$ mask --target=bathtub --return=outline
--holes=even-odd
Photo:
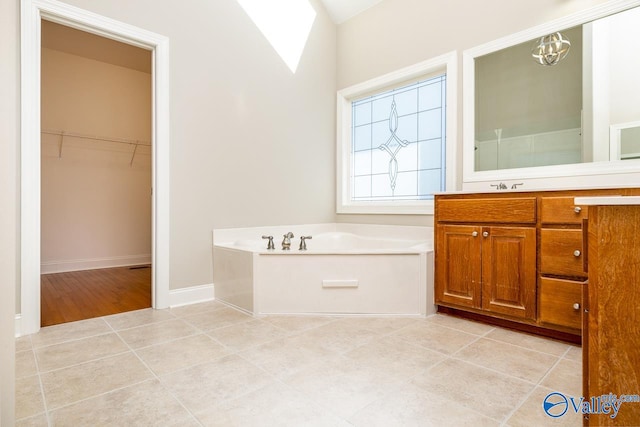
[[[433,229],[429,227],[382,226],[355,224],[316,224],[306,225],[213,230],[213,245],[214,286],[216,299],[254,315],[285,314],[326,314],[424,316],[436,312],[433,300]],[[283,235],[290,231],[294,234],[289,252],[281,249]],[[306,251],[298,250],[301,235],[311,235]],[[268,250],[263,235],[274,235],[275,250]]]

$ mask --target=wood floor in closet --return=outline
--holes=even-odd
[[[151,266],[136,266],[47,274],[41,275],[41,326],[47,326],[151,307]]]

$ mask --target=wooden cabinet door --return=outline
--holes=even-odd
[[[438,225],[436,229],[435,276],[435,285],[436,303],[446,303],[475,308],[481,308],[481,244],[480,227],[459,225]]]
[[[482,309],[511,316],[528,319],[535,319],[536,283],[536,229],[532,227],[482,227]]]

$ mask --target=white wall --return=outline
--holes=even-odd
[[[491,0],[477,2],[462,0],[450,0],[437,5],[421,0],[385,0],[361,14],[338,26],[338,90],[445,53],[454,50],[459,52],[460,68],[462,51],[496,39],[605,2],[604,0],[526,0],[514,2]],[[338,215],[338,221],[351,222],[372,222],[398,224],[432,225],[432,216],[387,216]],[[458,117],[458,141],[454,141],[459,153],[462,146],[462,72],[459,72],[458,93],[460,107]],[[461,188],[462,156],[458,155],[458,188]]]
[[[59,159],[60,136],[43,133],[41,148],[42,181],[41,234],[41,260],[43,273],[136,264],[150,262],[151,246],[151,147],[138,147],[132,165],[133,146],[111,142],[69,137],[63,138],[62,155]],[[42,49],[41,123],[43,129],[51,129],[85,135],[93,135],[151,142],[151,75],[146,73],[50,49]]]
[[[0,7],[0,79],[2,83],[0,91],[0,253],[0,426],[14,426],[15,410],[15,339],[14,303],[16,290],[17,255],[17,166],[18,162],[17,153],[19,139],[19,42],[19,1],[1,1]]]

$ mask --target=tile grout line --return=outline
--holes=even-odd
[[[533,388],[519,403],[507,416],[501,425],[501,426],[505,426],[509,419],[525,404],[527,400],[531,397],[538,387],[545,387],[541,384],[549,374],[560,362],[563,358],[564,354],[566,354],[569,350],[568,348],[561,356],[557,356],[557,360],[553,364],[541,378],[538,382]]]
[[[91,338],[111,333],[107,331],[108,332],[101,332],[84,336],[78,337],[79,338],[64,339],[63,341],[55,342],[49,344],[38,346],[32,344],[34,350],[53,346],[82,340],[82,339]],[[96,319],[100,319],[108,328],[110,326],[106,320],[104,320],[104,317],[100,317],[96,318],[93,318],[80,321],[76,321],[79,323],[80,322],[92,321]],[[64,324],[59,324],[62,325],[69,325],[70,323],[77,323],[75,322],[71,322]],[[39,334],[41,332],[37,332],[39,333],[28,335],[30,336]],[[53,325],[48,327],[54,327],[59,325]]]
[[[458,357],[451,356],[452,360],[458,361],[464,363],[474,366],[474,367],[484,369],[491,372],[496,373],[509,378],[523,382],[529,385],[537,386],[539,383],[525,379],[517,377],[513,375],[490,368],[473,362],[458,358]]]
[[[52,427],[52,423],[50,411],[47,404],[47,397],[44,388],[44,384],[42,380],[42,374],[36,353],[36,348],[33,343],[31,335],[29,337],[31,343],[31,347],[33,354],[35,362],[38,379],[40,387],[40,390],[43,402],[43,408],[48,427]],[[108,324],[103,318],[102,320],[108,327]],[[45,348],[49,346],[43,346],[38,348]],[[68,341],[64,341],[59,344],[65,342],[70,342]],[[93,336],[98,336],[103,334],[95,335]]]
[[[51,423],[49,418],[43,384],[41,377],[37,358],[31,337],[32,334],[17,338],[28,338],[30,346],[29,350],[16,351],[16,354],[23,352],[31,351],[34,361],[36,373],[30,376],[38,376],[38,382],[43,405],[42,406],[43,411],[41,412],[17,419],[15,421],[25,420],[36,417],[40,415],[44,415],[48,426],[51,427]],[[31,377],[29,376],[19,378],[21,379]]]
[[[440,354],[445,357],[441,360],[413,375],[404,380],[404,385],[412,385],[421,389],[423,388],[413,384],[413,380],[419,376],[425,374],[443,364],[451,360],[459,360],[454,358],[452,354],[447,354],[440,352],[436,350],[430,350]],[[500,421],[478,411],[474,408],[466,406],[458,401],[447,398],[442,397],[442,399],[452,403],[474,413],[478,415],[499,423]],[[359,410],[359,411],[369,406],[376,402],[370,402],[369,404]],[[387,396],[394,391],[390,391],[383,396],[385,397]],[[482,336],[478,336],[478,339],[482,338]],[[470,343],[466,345],[473,344]]]
[[[554,369],[555,369],[568,353],[571,349],[570,345],[560,356],[557,356],[557,359],[554,363],[540,379],[533,389],[522,399],[519,403],[507,416],[501,425],[501,427],[506,427],[509,420],[526,402],[533,394],[539,387],[548,388],[542,384],[543,382]]]
[[[161,381],[159,377],[137,353],[119,334],[112,326],[113,330],[116,334],[124,343],[128,347],[130,352],[137,358],[150,373],[153,377],[144,381],[121,388],[122,389],[148,381],[155,379],[162,388],[164,390],[180,405],[199,426],[203,427],[202,423],[198,419],[192,411],[186,407],[182,401]],[[115,391],[113,390],[107,393]]]
[[[67,369],[79,367],[79,366],[94,362],[99,361],[105,360],[110,358],[120,356],[124,354],[128,353],[128,350],[124,350],[120,352],[102,356],[70,365],[65,366],[40,372],[42,374],[48,374],[53,373]]]
[[[268,372],[261,367],[248,360],[238,353],[247,350],[236,351],[225,345],[213,337],[208,333],[216,329],[222,329],[249,322],[256,318],[249,316],[248,320],[243,320],[239,322],[210,330],[203,329],[188,321],[186,318],[206,313],[209,310],[203,310],[202,312],[189,315],[183,317],[177,316],[176,317],[195,329],[196,333],[183,337],[150,345],[136,349],[134,349],[117,333],[120,331],[114,331],[131,351],[152,374],[166,391],[181,405],[200,426],[203,426],[196,415],[189,409],[184,404],[165,384],[161,381],[159,377],[146,363],[137,353],[138,350],[172,342],[191,336],[204,335],[210,339],[217,343],[230,352],[229,354],[222,355],[216,358],[217,359],[234,355],[262,371],[267,375],[277,381],[280,381],[274,375]],[[199,363],[178,369],[166,374],[171,374],[189,369],[209,363],[210,361]],[[260,387],[242,394],[231,399],[226,399],[225,402],[234,400],[256,391],[264,387]],[[288,338],[298,333],[289,334],[281,338]],[[278,328],[275,324],[270,326]],[[276,338],[266,343],[279,339]],[[239,310],[229,307],[235,311]],[[211,312],[220,311],[218,309]],[[306,331],[314,328],[310,328],[304,331]],[[283,328],[279,328],[286,332]]]
[[[128,385],[118,387],[108,391],[99,394],[86,397],[51,409],[49,412],[53,412],[58,411],[62,409],[70,407],[79,403],[85,402],[99,397],[103,396],[135,386],[139,385],[152,380],[151,377],[143,380],[132,383]]]
[[[567,361],[571,363],[581,364],[581,362],[577,362],[570,359],[566,359],[564,356],[570,351],[570,347],[562,356],[558,358],[558,359],[554,364],[545,374],[541,379],[538,384],[539,386],[544,387],[548,389],[551,389],[551,387],[546,386],[542,384],[545,379],[549,377],[550,373],[563,361]],[[580,371],[580,376],[582,380],[582,371]],[[559,390],[553,390],[556,391],[561,391]]]
[[[452,356],[456,353],[476,342],[496,328],[492,327],[482,334],[471,333],[463,330],[429,321],[425,320],[427,322],[436,327],[441,327],[457,333],[474,336],[474,340],[468,343],[453,353],[447,353],[434,349],[425,347],[419,344],[414,343],[410,340],[400,337],[399,338],[404,342],[418,348],[433,352],[442,356],[444,356],[443,359],[426,368],[421,370],[398,384],[399,388],[401,384],[408,385],[412,385],[414,379],[421,375],[425,374],[450,360],[457,360]],[[480,413],[474,409],[465,406],[455,401],[448,399],[446,399],[474,413],[492,420],[499,422],[499,421]],[[384,335],[386,337],[391,336],[403,329],[414,326],[418,322],[402,327],[395,331]],[[361,411],[375,402],[370,402],[370,403],[359,409],[356,413]],[[390,391],[383,396],[383,398],[387,396],[394,391]]]
[[[494,326],[469,320],[463,320],[476,325],[481,325],[487,327],[488,329],[482,333],[478,333],[466,331],[461,328],[457,328],[454,326],[447,325],[438,323],[439,322],[428,320],[428,317],[426,321],[432,324],[450,329],[455,331],[477,336],[484,337],[495,330],[499,328],[499,327]]]
[[[80,337],[66,340],[45,345],[36,347],[34,347],[34,350],[38,350],[48,348],[55,346],[60,345],[76,342],[85,339],[89,338],[93,338],[105,335],[112,333],[108,331],[104,332]]]
[[[486,369],[502,375],[534,385],[534,386],[525,396],[506,416],[500,425],[505,426],[508,421],[518,409],[520,409],[527,400],[534,392],[538,386],[542,386],[541,383],[566,355],[570,351],[571,347],[567,343],[567,347],[561,355],[556,355],[532,349],[526,347],[492,338],[487,336],[492,330],[503,329],[495,327],[488,331],[477,339],[469,343],[450,355],[451,359],[467,363],[477,367]],[[535,384],[528,380],[514,376],[510,374],[498,371],[488,367],[477,364],[471,361],[465,360],[456,355],[465,349],[481,339],[481,338],[485,338],[491,341],[509,345],[519,348],[545,355],[551,356],[557,358],[553,365],[549,368],[536,384]]]
[[[509,342],[493,338],[487,336],[485,338],[494,342],[505,344],[523,349],[541,354],[547,355],[555,357],[563,357],[568,352],[570,348],[570,344],[552,340],[547,340],[545,338],[540,338],[550,342],[552,342],[564,345],[566,345],[568,348],[564,350],[561,354],[555,354],[539,350],[534,349],[523,345],[516,344]]]
[[[48,427],[52,427],[52,422],[47,403],[47,398],[45,392],[40,370],[39,365],[38,359],[36,355],[35,349],[33,349],[33,355],[35,360],[36,370],[40,387],[41,395],[42,395],[44,411]]]

